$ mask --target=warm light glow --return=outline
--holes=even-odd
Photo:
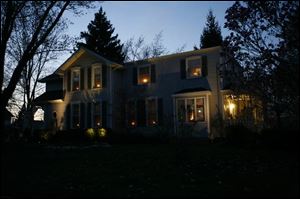
[[[199,113],[203,112],[199,109],[198,112]]]
[[[233,115],[235,107],[235,104],[231,103],[229,103],[229,106],[228,104],[230,114],[232,114]]]
[[[76,125],[78,128],[80,126],[78,122]]]
[[[153,120],[152,123],[154,126],[156,123],[156,121]]]
[[[100,88],[100,84],[98,82],[96,85],[97,88]]]
[[[144,82],[142,83],[148,83],[148,79],[146,78],[145,77],[142,81]]]
[[[199,76],[200,74],[200,68],[195,68],[193,72],[194,77],[195,76]]]
[[[100,126],[100,122],[97,122],[97,126]]]
[[[76,87],[76,90],[79,90],[79,87]]]
[[[194,120],[195,116],[194,118],[194,112],[192,112],[190,116],[190,119],[191,121]]]
[[[106,135],[106,130],[103,128],[102,128],[98,130],[98,133],[99,137],[105,137]]]
[[[131,124],[133,126],[135,126],[136,122],[135,124],[135,121],[132,121]]]

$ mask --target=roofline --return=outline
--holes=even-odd
[[[219,49],[220,51],[222,48],[222,46],[216,46],[214,47],[207,48],[201,49],[188,51],[184,52],[169,54],[170,55],[165,55],[153,58],[142,59],[140,60],[132,61],[124,63],[124,65],[129,64],[131,64],[142,61],[147,61],[151,62],[156,61],[161,59],[165,59],[173,57],[182,56],[195,53],[207,53],[207,52]]]

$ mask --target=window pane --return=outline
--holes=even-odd
[[[205,121],[204,105],[204,98],[199,98],[201,99],[196,99],[196,110],[197,120],[201,121]]]
[[[94,69],[94,86],[92,87],[96,88],[100,88],[101,86],[101,68],[99,67],[95,68]]]
[[[94,120],[94,127],[100,127],[101,125],[101,109],[100,102],[96,102],[94,105],[93,114],[94,112],[93,120],[94,118],[93,122]]]
[[[79,90],[79,80],[80,76],[79,78],[80,73],[79,75],[79,70],[75,70],[74,72],[73,70],[73,86],[72,90]]]
[[[194,99],[188,99],[187,102],[187,107],[188,121],[195,121],[196,117],[195,119],[195,113],[194,106],[195,108]]]
[[[185,105],[185,101],[183,100],[177,100],[177,115],[178,121],[185,122],[186,120],[186,116]]]
[[[80,127],[80,109],[79,104],[73,104],[72,111],[72,124],[73,128],[77,128]]]
[[[188,77],[196,77],[201,76],[201,65],[200,61],[202,60],[199,59],[195,59],[191,60],[188,60],[188,64],[187,62],[188,68]]]
[[[139,67],[139,72],[138,83],[141,84],[146,84],[150,82],[150,72],[149,67],[141,67],[140,69]]]
[[[147,100],[147,123],[150,127],[152,125],[156,125],[157,123],[157,109],[156,100],[154,99],[151,99]]]

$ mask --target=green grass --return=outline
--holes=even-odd
[[[65,149],[50,149],[40,146],[2,146],[1,159],[1,196],[40,196],[61,197],[65,196],[128,197],[220,197],[228,196],[233,197],[257,196],[262,197],[277,197],[290,196],[294,197],[299,196],[299,164],[297,154],[282,150],[252,149],[242,149],[227,147],[217,144],[201,143],[184,145],[166,144],[121,144],[108,147]]]

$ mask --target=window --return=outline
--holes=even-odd
[[[72,104],[72,127],[75,128],[79,128],[80,126],[80,104]]]
[[[129,101],[127,105],[127,111],[128,125],[133,127],[137,125],[136,118],[136,106],[135,101]]]
[[[138,70],[138,84],[146,84],[150,83],[150,68],[149,66],[145,66],[143,67],[139,67]]]
[[[204,122],[205,120],[205,114],[204,101],[204,97],[193,98],[179,99],[177,99],[176,109],[177,111],[177,120],[183,122],[190,122],[197,121]]]
[[[76,91],[79,90],[80,86],[80,70],[78,69],[73,69],[72,72],[72,91]]]
[[[187,58],[186,61],[187,71],[186,69],[187,73],[187,78],[193,78],[200,77],[202,75],[201,64],[201,58],[199,57],[190,57],[192,58]]]
[[[96,102],[95,104],[94,102],[93,113],[93,119],[94,125],[92,126],[96,127],[100,127],[101,125],[101,109],[100,102]]]
[[[148,126],[152,126],[157,124],[157,100],[154,98],[150,99],[148,99],[147,102],[146,106],[147,112],[147,124]]]
[[[95,65],[94,67],[93,65],[92,74],[92,88],[100,88],[102,87],[101,82],[102,84],[102,75],[101,66],[99,65]]]

